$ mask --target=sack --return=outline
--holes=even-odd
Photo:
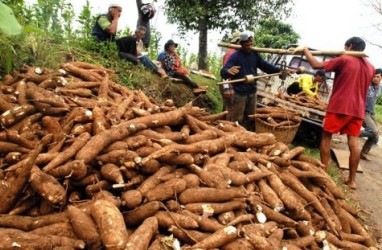
[[[156,10],[153,4],[149,3],[145,4],[142,4],[142,6],[140,10],[141,10],[141,12],[145,19],[152,19],[154,16],[156,12]]]

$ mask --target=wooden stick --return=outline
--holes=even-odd
[[[277,73],[269,74],[260,75],[256,76],[250,75],[248,75],[252,77],[249,80],[247,77],[239,79],[225,81],[223,82],[218,82],[217,85],[227,84],[238,83],[253,83],[254,81],[255,80],[268,77],[276,76],[281,74],[281,72]]]
[[[358,57],[368,57],[364,52],[360,51],[341,51],[343,50],[337,51],[332,51],[316,50],[312,50],[311,53],[316,56],[333,56],[348,55]],[[293,53],[293,50],[280,49],[266,48],[252,47],[252,50],[261,53],[282,54],[289,55],[293,55],[293,54],[297,55],[301,55],[303,54],[302,50],[295,53]],[[236,45],[227,43],[221,43],[223,42],[217,44],[219,45],[217,46],[229,48],[240,49],[241,47],[240,45]]]

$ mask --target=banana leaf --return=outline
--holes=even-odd
[[[6,5],[0,2],[0,33],[2,33],[6,35],[17,35],[21,33],[22,31],[22,27],[19,23],[15,17],[12,9]]]

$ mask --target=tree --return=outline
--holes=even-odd
[[[381,18],[382,14],[382,1],[380,0],[364,0],[364,3],[374,10],[378,16],[379,15]],[[382,31],[382,27],[380,19],[378,22],[374,24],[375,29],[379,32],[381,32]],[[369,41],[370,40],[367,40],[369,43],[380,48],[382,48],[382,44]]]
[[[285,48],[289,45],[293,44],[297,44],[298,40],[300,37],[293,29],[291,25],[282,22],[273,18],[268,18],[259,21],[259,25],[255,31],[255,39],[256,47],[275,48]]]
[[[289,15],[291,10],[291,6],[294,0],[270,0],[266,1],[244,0],[189,0],[185,1],[175,0],[165,0],[165,9],[169,22],[178,24],[180,31],[184,32],[193,30],[199,32],[199,67],[202,69],[207,69],[207,48],[208,30],[214,29],[225,30],[246,29],[256,27],[259,20],[270,17],[280,19]]]

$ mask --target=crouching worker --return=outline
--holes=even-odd
[[[287,93],[290,95],[297,94],[303,91],[307,96],[312,97],[316,96],[320,87],[321,84],[325,83],[325,71],[320,69],[320,70],[315,71],[317,72],[312,76],[308,74],[304,74],[302,75],[294,82],[287,88]]]
[[[124,60],[131,62],[136,65],[140,63],[147,69],[157,74],[163,78],[167,78],[168,77],[163,69],[158,67],[155,63],[150,60],[146,54],[145,56],[143,41],[142,43],[142,38],[145,37],[146,32],[146,28],[142,26],[138,26],[133,36],[132,35],[128,36],[117,39],[116,42],[118,49],[120,58]]]
[[[188,75],[188,71],[183,68],[181,64],[181,60],[179,56],[175,51],[178,45],[178,44],[173,41],[174,40],[170,40],[168,41],[167,41],[164,47],[165,50],[163,55],[159,58],[163,68],[169,76],[180,79],[189,87],[193,90],[194,94],[198,94],[205,93],[207,89],[206,86],[201,86],[199,87],[197,83],[195,83]]]

